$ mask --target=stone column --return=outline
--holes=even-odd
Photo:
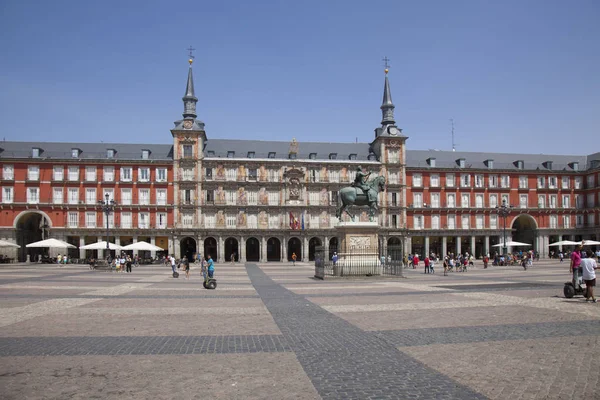
[[[475,236],[471,236],[470,239],[470,248],[471,246],[470,254],[476,257],[476,240]]]
[[[405,248],[405,254],[412,254],[412,237],[408,236],[406,237]]]
[[[281,249],[280,254],[282,255],[282,259],[280,261],[286,262],[288,260],[287,249],[287,238],[285,237],[281,238],[280,237],[281,243]]]
[[[558,241],[562,241],[563,239],[563,235],[558,235]],[[562,245],[559,245],[558,248],[559,251],[562,251],[563,247]],[[540,254],[541,256],[541,251]],[[538,248],[539,250],[539,247]]]
[[[456,239],[456,255],[459,256],[457,255],[461,254],[461,246],[462,238],[459,236],[457,236]]]
[[[304,236],[303,241],[302,261],[303,262],[308,262],[309,260],[309,241],[307,237],[305,237]]]
[[[81,259],[85,259],[85,249],[81,249],[81,247],[85,245],[85,240],[83,236],[80,236],[79,243],[79,248],[80,246],[79,253],[79,258]]]
[[[448,237],[444,236],[442,238],[442,258],[446,256],[447,254],[447,238]]]
[[[484,256],[490,253],[489,240],[490,237],[487,235],[486,234],[484,241]]]
[[[246,261],[246,252],[245,239],[242,235],[242,237],[240,237],[239,248],[239,262],[241,263],[245,263]]]
[[[425,236],[424,239],[424,253],[423,257],[429,257],[430,252],[429,249],[430,244],[430,240],[429,236]]]
[[[218,239],[218,262],[220,263],[224,263],[225,261],[225,255],[224,240],[222,236],[219,236]]]
[[[174,236],[173,239],[173,249],[175,258],[179,258],[180,256],[181,249],[180,246],[180,239],[176,236]],[[136,240],[134,237],[134,241]]]
[[[261,263],[266,263],[267,259],[267,240],[263,235],[261,238],[260,253],[259,258]]]
[[[156,245],[155,235],[154,237],[153,235],[150,239],[150,244],[155,245]],[[151,257],[154,259],[156,256],[156,251],[151,251],[150,254],[151,252]]]

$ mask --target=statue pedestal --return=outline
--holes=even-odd
[[[378,236],[379,226],[377,222],[341,222],[335,227],[341,240],[340,247],[338,253],[338,260],[334,268],[334,276],[350,276],[381,275],[383,267],[379,259],[379,243]]]

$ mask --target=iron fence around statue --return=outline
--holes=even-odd
[[[319,246],[315,248],[315,278],[324,279],[325,277],[380,276],[403,276],[403,254],[401,246],[388,246],[381,249],[379,246],[355,248],[345,251],[340,251],[336,248],[332,247]]]

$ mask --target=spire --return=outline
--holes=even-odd
[[[186,93],[182,99],[184,103],[184,110],[183,117],[186,119],[197,119],[196,108],[196,103],[198,100],[195,96],[193,80],[192,65],[195,57],[191,54],[192,50],[190,46],[190,55],[188,61],[190,65],[188,75],[186,89]]]
[[[395,124],[394,115],[394,109],[395,107],[392,101],[391,92],[388,77],[387,75],[389,71],[386,64],[385,73],[385,79],[383,99],[381,107],[382,113],[382,120],[381,122],[383,126]]]

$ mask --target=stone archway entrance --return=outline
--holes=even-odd
[[[21,247],[17,251],[17,257],[20,262],[25,262],[28,254],[30,255],[30,260],[33,261],[37,260],[39,255],[47,254],[48,249],[44,248],[26,248],[26,245],[31,243],[49,238],[49,231],[50,225],[46,216],[36,212],[28,212],[20,215],[15,225],[16,231],[16,241]]]
[[[281,244],[280,240],[274,237],[268,239],[267,244],[267,261],[281,261]]]
[[[297,261],[303,260],[302,259],[302,245],[300,239],[296,238],[291,238],[288,242],[288,251],[287,253],[288,261],[292,261],[292,254],[295,253],[297,257]]]
[[[527,243],[533,246],[525,248],[527,249],[532,249],[536,250],[535,245],[537,233],[537,225],[534,219],[530,215],[522,214],[513,221],[512,228],[512,241]]]
[[[254,237],[250,237],[246,242],[246,259],[247,261],[258,262],[260,261],[260,241]]]
[[[180,244],[180,258],[186,256],[188,260],[192,263],[194,260],[194,255],[197,251],[197,247],[195,239],[191,237],[186,237],[181,239]]]
[[[315,259],[315,252],[316,248],[322,246],[322,243],[320,239],[316,237],[314,237],[309,240],[309,261],[314,261]]]
[[[232,261],[232,256],[235,262],[239,261],[239,254],[238,243],[237,239],[230,237],[225,240],[225,260],[228,261]]]
[[[209,237],[204,240],[204,252],[203,256],[206,260],[210,254],[213,260],[217,260],[218,258],[218,254],[217,243],[216,239],[212,237]]]

